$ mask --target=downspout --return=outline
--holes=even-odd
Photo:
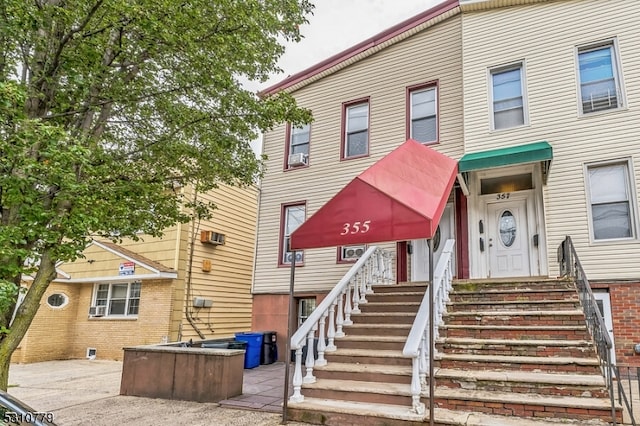
[[[195,240],[196,225],[195,206],[194,208],[194,216],[192,220],[190,234],[189,249],[188,262],[185,274],[187,274],[185,281],[186,291],[186,295],[184,307],[185,307],[185,317],[189,323],[203,341],[206,337],[198,327],[195,322],[189,309],[189,302],[193,299],[191,298],[192,292],[192,267],[194,254]],[[196,187],[194,185],[194,193],[193,202],[196,203],[198,196]],[[199,224],[199,217],[198,222]]]

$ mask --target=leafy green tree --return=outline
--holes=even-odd
[[[47,287],[56,276],[55,263],[76,259],[93,236],[138,238],[138,231],[157,236],[170,225],[191,219],[186,212],[205,214],[210,206],[189,204],[174,188],[190,184],[202,193],[221,183],[249,186],[261,175],[263,160],[255,156],[249,144],[259,133],[287,120],[297,124],[311,121],[310,112],[296,106],[294,99],[285,93],[263,99],[242,87],[241,80],[262,81],[277,70],[276,61],[283,52],[283,41],[299,40],[299,27],[314,7],[306,0],[3,0],[0,4],[0,386],[6,390],[10,358],[32,322]],[[22,302],[15,311],[20,284],[26,276],[33,278]]]

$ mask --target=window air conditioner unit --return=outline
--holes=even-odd
[[[346,246],[342,247],[342,259],[345,260],[354,260],[358,259],[363,255],[365,251],[365,247],[363,246]]]
[[[92,306],[89,311],[89,315],[91,316],[98,317],[105,316],[106,314],[106,306]]]
[[[211,231],[201,231],[201,242],[203,243],[215,245],[223,245],[225,242],[225,235],[223,234]]]
[[[308,165],[308,155],[304,153],[296,153],[294,154],[290,154],[288,160],[288,165],[291,167],[295,167]]]
[[[299,252],[296,252],[295,259],[296,263],[302,262],[303,260],[303,253]],[[293,253],[288,253],[287,252],[286,257],[287,262],[291,263],[293,260]]]

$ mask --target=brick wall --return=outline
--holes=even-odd
[[[635,344],[640,344],[640,325],[639,321],[640,307],[640,283],[616,283],[609,286],[609,290],[611,301],[616,353],[616,361],[618,365],[623,365],[640,366],[640,355],[634,353],[634,348]]]
[[[169,336],[169,318],[171,310],[172,280],[148,280],[142,282],[139,312],[137,318],[118,319],[105,317],[91,319],[88,314],[92,302],[93,284],[51,284],[28,332],[18,350],[13,355],[12,362],[26,363],[62,359],[86,358],[87,347],[97,349],[96,358],[101,359],[121,360],[123,356],[123,347],[148,344],[161,343],[163,336]],[[45,301],[49,295],[57,292],[63,293],[69,297],[68,305],[60,308],[50,308]]]

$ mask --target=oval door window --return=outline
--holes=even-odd
[[[511,247],[515,241],[516,235],[516,223],[514,215],[508,210],[505,210],[501,215],[499,221],[499,226],[500,238],[502,242],[505,247]]]
[[[434,248],[433,249],[435,253],[438,249],[441,241],[441,233],[440,226],[438,226],[434,236],[433,239],[434,240],[433,245]]]

